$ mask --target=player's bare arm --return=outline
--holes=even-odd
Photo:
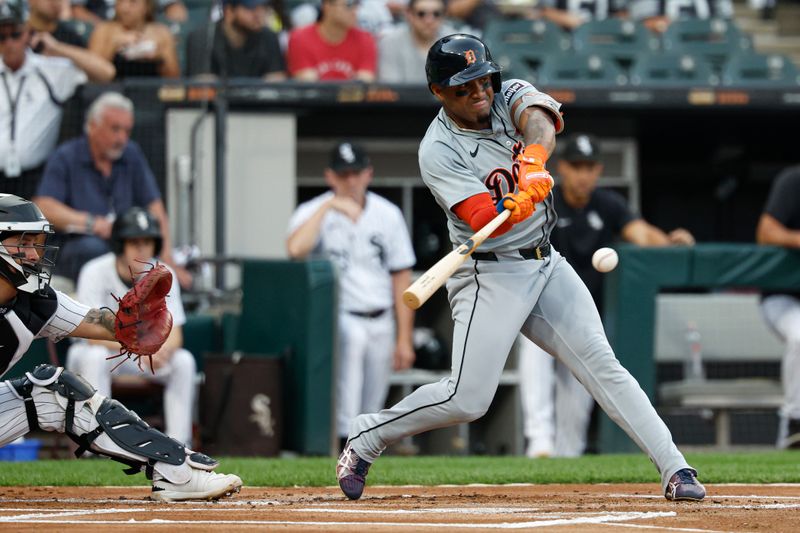
[[[70,333],[70,337],[75,337],[105,341],[115,341],[114,333],[115,329],[115,314],[108,308],[98,309],[92,308],[86,315],[77,328]]]
[[[413,364],[415,360],[415,352],[413,346],[414,311],[408,307],[403,302],[403,292],[411,285],[411,269],[406,269],[392,273],[392,286],[394,298],[394,307],[396,318],[396,346],[394,356],[393,366],[394,370],[402,370],[410,368]]]
[[[762,214],[757,227],[756,235],[756,239],[759,244],[780,246],[794,248],[800,248],[800,230],[790,230],[773,216],[766,213]]]
[[[552,115],[547,111],[540,107],[532,106],[522,111],[517,127],[523,135],[525,145],[539,144],[547,150],[547,155],[551,154],[555,147],[555,140],[556,130]],[[525,104],[523,98],[512,105],[511,115],[516,116],[517,108]]]

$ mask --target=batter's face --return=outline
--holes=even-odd
[[[368,167],[360,170],[350,170],[339,172],[334,172],[330,169],[326,169],[325,173],[326,181],[333,191],[336,196],[350,197],[363,206],[367,189],[371,181],[373,173],[372,167]]]
[[[491,75],[487,75],[464,84],[451,87],[442,87],[435,84],[431,86],[433,94],[441,101],[447,115],[462,128],[476,130],[491,128],[491,107],[494,96],[494,91],[492,85]]]
[[[581,206],[587,204],[597,186],[598,180],[603,170],[603,164],[598,162],[584,161],[567,162],[562,160],[558,164],[558,173],[561,179],[560,184],[566,200],[570,205]]]

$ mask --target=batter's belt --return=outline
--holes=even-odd
[[[521,258],[527,260],[533,259],[540,260],[549,256],[551,248],[550,244],[548,243],[538,247],[527,249],[519,249],[515,251],[505,252],[497,252],[505,256],[518,253]],[[493,252],[474,252],[471,255],[474,260],[485,261],[499,261],[498,256]]]

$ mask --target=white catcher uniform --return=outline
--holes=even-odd
[[[403,438],[436,428],[471,421],[485,414],[495,394],[507,356],[519,332],[558,357],[571,370],[613,420],[645,451],[659,470],[664,491],[673,473],[690,466],[672,441],[671,434],[634,378],[619,364],[607,340],[596,306],[581,279],[555,249],[546,254],[549,234],[556,220],[551,196],[536,206],[536,212],[499,237],[487,239],[446,283],[454,324],[451,377],[419,388],[390,409],[357,417],[350,430],[351,447],[361,459],[372,463],[387,446]],[[489,191],[495,202],[517,187],[511,163],[523,140],[512,121],[510,107],[521,98],[525,107],[538,106],[557,114],[560,104],[525,81],[514,79],[505,81],[494,99],[491,110],[492,132],[461,129],[441,110],[430,126],[419,148],[419,162],[423,179],[448,217],[451,242],[462,243],[475,232],[454,214],[451,208],[465,199]],[[537,248],[547,256],[539,261],[529,250]],[[564,129],[559,116],[556,131]]]
[[[188,349],[177,349],[168,363],[155,371],[154,376],[147,367],[143,373],[132,359],[128,359],[114,371],[114,375],[133,374],[165,385],[163,403],[165,423],[165,434],[190,447],[192,443],[192,420],[195,392],[196,361]],[[118,275],[116,267],[116,256],[112,251],[88,262],[81,270],[76,287],[78,299],[95,308],[106,307],[116,309],[117,303],[113,296],[121,297],[130,289]],[[66,367],[86,379],[101,395],[110,398],[112,377],[111,370],[120,363],[120,359],[107,360],[107,356],[114,355],[119,352],[80,338],[75,340],[68,350]],[[173,327],[180,327],[185,324],[186,318],[181,299],[179,284],[173,283],[166,300],[168,309],[173,317]]]
[[[361,412],[373,412],[383,408],[388,390],[395,343],[394,300],[391,273],[412,268],[416,261],[405,221],[399,208],[381,196],[367,190],[365,208],[356,223],[339,211],[333,209],[326,213],[313,254],[329,258],[337,268],[339,290],[338,299],[338,366],[336,374],[336,426],[339,437],[346,437],[353,418]],[[329,191],[299,205],[290,220],[288,234],[292,233],[335,195]]]

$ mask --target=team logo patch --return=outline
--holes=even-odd
[[[503,94],[505,99],[506,105],[509,105],[512,98],[518,91],[526,87],[525,83],[517,81],[518,82],[511,83],[506,89]]]
[[[477,59],[476,58],[475,52],[472,50],[466,50],[464,53],[465,58],[467,63],[467,65],[471,65],[475,63]]]

